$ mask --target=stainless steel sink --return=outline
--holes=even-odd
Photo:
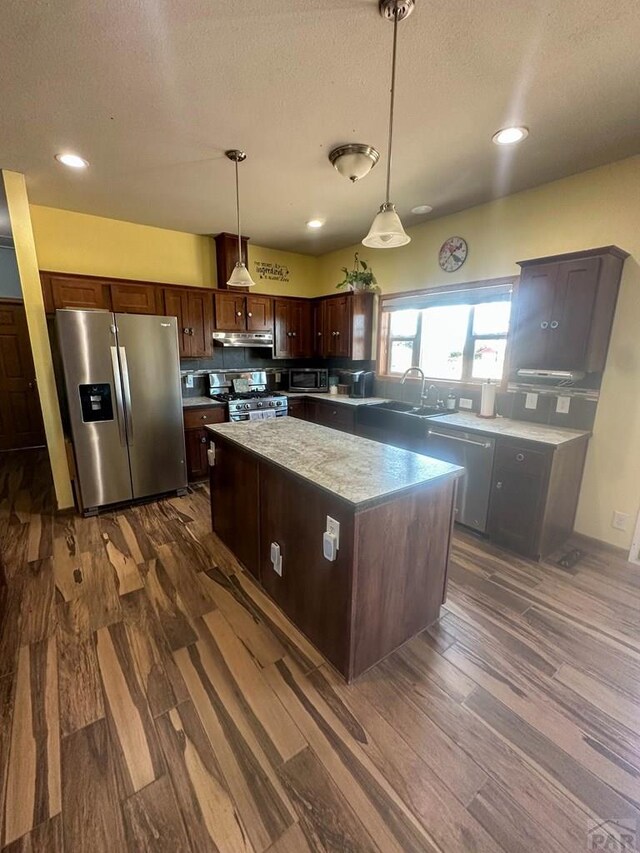
[[[375,404],[367,408],[378,410],[388,411],[404,415],[420,417],[432,417],[452,412],[441,406],[416,406],[404,402],[396,401],[389,401],[387,402]]]

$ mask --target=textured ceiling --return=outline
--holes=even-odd
[[[211,0],[3,0],[0,37],[0,167],[25,172],[32,202],[196,233],[235,231],[233,167],[221,154],[228,147],[244,147],[249,158],[241,167],[244,230],[256,243],[317,254],[360,240],[383,198],[391,29],[377,14],[377,0],[239,0],[235,3]],[[423,219],[408,212],[424,202],[434,207],[433,217],[640,152],[640,3],[636,0],[417,0],[414,16],[400,26],[397,114],[392,195],[407,226]],[[382,162],[361,182],[352,186],[331,168],[326,155],[334,145],[352,140],[372,144],[382,152]],[[527,124],[531,136],[516,149],[499,149],[489,141],[494,130],[509,124]],[[79,153],[92,163],[85,173],[72,172],[53,161],[54,153],[67,150]],[[312,216],[327,219],[325,228],[311,235],[304,225]]]

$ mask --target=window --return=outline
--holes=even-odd
[[[382,371],[389,375],[401,375],[410,367],[420,367],[428,378],[455,381],[478,382],[490,379],[500,381],[503,376],[511,307],[511,284],[489,283],[464,290],[448,289],[383,297],[382,312]]]

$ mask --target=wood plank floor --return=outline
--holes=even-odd
[[[536,565],[496,549],[469,535],[456,534],[452,557],[449,598],[438,623],[348,687],[253,583],[210,531],[208,488],[197,486],[188,495],[89,519],[53,514],[48,462],[41,454],[0,455],[0,543],[9,581],[0,638],[0,849],[17,851],[222,851],[536,851],[633,850],[632,829],[640,828],[640,571],[605,550],[589,552],[569,571],[551,561]]]

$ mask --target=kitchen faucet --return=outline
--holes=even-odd
[[[438,406],[438,390],[436,386],[432,384],[430,384],[426,393],[425,394],[426,378],[424,372],[420,367],[411,367],[406,370],[401,379],[401,385],[404,385],[409,374],[414,371],[417,371],[420,375],[422,379],[422,385],[420,397],[421,404],[425,403]]]

